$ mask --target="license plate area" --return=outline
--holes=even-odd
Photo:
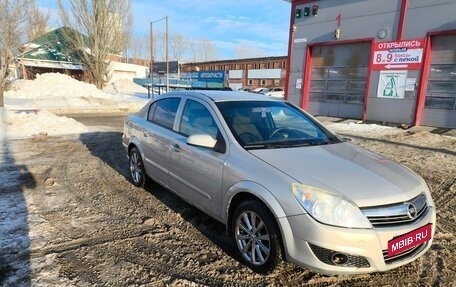
[[[432,224],[431,223],[407,233],[394,238],[388,241],[388,258],[393,256],[401,253],[416,246],[426,242],[430,240],[432,236]]]

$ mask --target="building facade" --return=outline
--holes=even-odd
[[[39,74],[48,73],[60,73],[68,75],[79,80],[87,80],[84,67],[81,56],[78,52],[73,49],[71,41],[68,39],[69,35],[85,36],[70,28],[64,27],[60,27],[36,38],[29,43],[24,44],[22,53],[15,57],[15,67],[11,67],[11,74],[14,78],[33,79]],[[110,54],[106,60],[107,66],[106,81],[111,82],[121,79],[129,79],[146,77],[149,72],[149,67],[150,61],[146,60],[142,60],[126,59],[120,55]]]
[[[242,59],[222,60],[206,62],[186,63],[181,64],[181,73],[188,73],[198,71],[225,71],[226,75],[226,85],[230,87],[234,90],[241,88],[255,89],[261,87],[285,87],[287,56],[281,56],[279,57],[269,57]]]
[[[391,123],[401,123],[409,125],[423,125],[456,129],[456,0],[321,0],[317,1],[305,0],[285,0],[291,4],[291,12],[288,66],[286,85],[286,96],[288,100],[300,106],[313,114]]]

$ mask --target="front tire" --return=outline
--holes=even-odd
[[[129,157],[129,164],[130,174],[133,184],[136,186],[143,188],[147,186],[149,182],[148,176],[147,176],[141,156],[141,155],[136,147],[134,147],[130,150]]]
[[[277,226],[274,218],[264,205],[258,201],[254,200],[250,200],[241,203],[234,211],[232,226],[232,235],[242,262],[255,272],[265,274],[269,273],[278,265],[281,260],[281,249],[280,238]]]

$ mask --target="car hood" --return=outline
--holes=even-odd
[[[405,201],[415,197],[424,190],[423,182],[421,178],[413,172],[392,160],[348,143],[338,143],[329,145],[289,148],[253,150],[248,151],[268,164],[275,167],[302,184],[316,185],[317,182],[319,187],[331,190],[349,198],[360,207],[383,205]]]

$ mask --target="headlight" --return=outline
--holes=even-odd
[[[292,186],[292,191],[295,197],[304,209],[316,220],[322,223],[335,226],[354,228],[372,228],[370,223],[355,204],[343,198],[339,195],[330,192],[319,188],[295,183]]]
[[[421,178],[422,184],[425,191],[426,196],[427,198],[427,202],[429,206],[434,207],[435,207],[435,205],[433,199],[431,195],[431,192],[428,185],[423,178]]]

